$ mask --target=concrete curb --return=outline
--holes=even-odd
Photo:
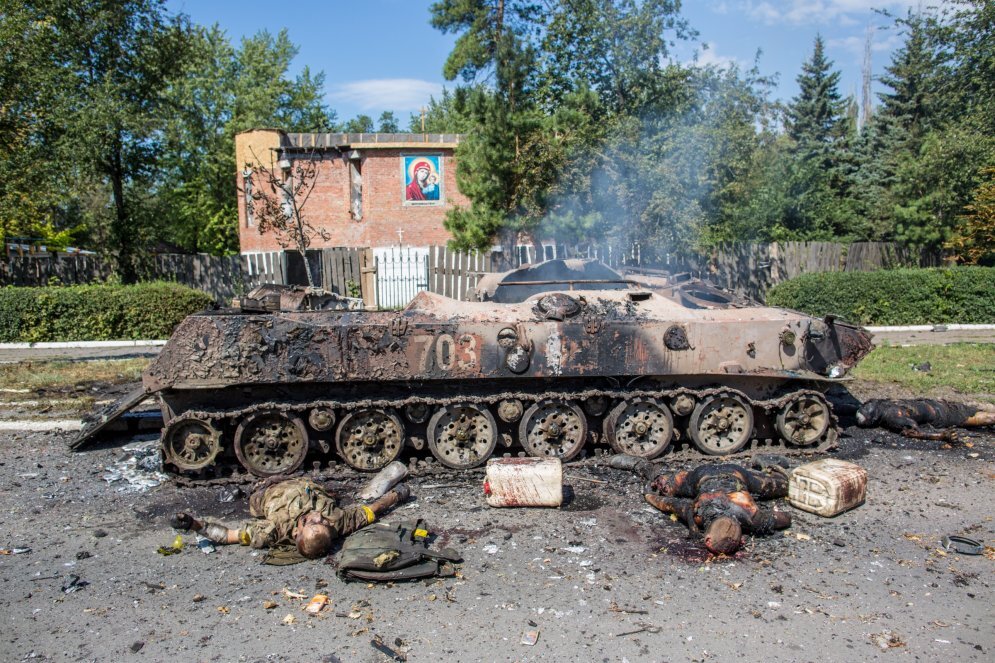
[[[145,347],[163,346],[168,341],[162,340],[128,340],[124,341],[93,341],[57,342],[11,343],[0,343],[0,350],[8,349],[12,350],[23,349],[53,349],[94,348],[112,348]]]
[[[995,331],[995,324],[929,324],[925,325],[887,326],[868,326],[864,328],[873,333],[904,332],[917,332],[922,331],[933,332],[956,331]]]

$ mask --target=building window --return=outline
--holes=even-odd
[[[242,171],[243,182],[243,186],[246,220],[246,227],[254,227],[253,183],[252,178],[253,171],[249,168]]]
[[[361,155],[358,151],[354,150],[348,154],[350,185],[350,213],[353,219],[358,221],[362,219],[363,214],[362,205],[362,172],[361,168],[362,162]]]

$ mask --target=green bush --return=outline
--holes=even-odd
[[[29,342],[158,339],[168,338],[177,324],[186,316],[209,307],[213,298],[206,293],[173,283],[155,282],[128,286],[118,285],[94,285],[63,287],[0,287],[0,342]]]
[[[995,322],[995,268],[979,267],[957,267],[953,268],[883,270],[869,272],[837,272],[805,274],[778,285],[769,291],[767,299],[769,305],[791,308],[813,315],[835,314],[848,321],[866,325],[901,325],[943,323],[985,324]]]

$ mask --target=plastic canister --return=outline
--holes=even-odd
[[[484,491],[488,505],[494,507],[521,507],[525,506],[560,507],[563,500],[562,464],[559,458],[498,458],[487,461]]]
[[[799,466],[791,472],[788,488],[788,500],[794,507],[826,517],[831,517],[862,504],[866,496],[867,473],[865,469],[853,463],[831,458],[827,458]]]

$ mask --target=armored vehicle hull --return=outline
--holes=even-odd
[[[337,457],[358,470],[377,470],[398,457],[406,447],[427,448],[445,466],[461,470],[482,464],[497,448],[518,447],[533,456],[577,457],[587,444],[607,443],[616,451],[651,458],[664,454],[679,440],[713,456],[735,453],[754,441],[803,448],[820,448],[836,440],[836,422],[821,389],[839,378],[872,348],[869,333],[834,319],[820,320],[792,311],[725,301],[696,281],[691,309],[684,288],[662,280],[626,278],[597,266],[599,278],[544,279],[542,273],[512,273],[480,289],[480,302],[459,302],[423,291],[401,312],[316,309],[306,298],[296,300],[295,310],[258,310],[259,297],[247,300],[255,305],[191,315],[182,323],[144,374],[141,396],[158,395],[163,413],[162,445],[166,465],[175,472],[206,474],[237,464],[260,477],[295,472],[306,460]],[[591,277],[591,263],[557,261],[570,273]],[[501,288],[530,284],[520,296]],[[95,432],[92,425],[77,441]]]

